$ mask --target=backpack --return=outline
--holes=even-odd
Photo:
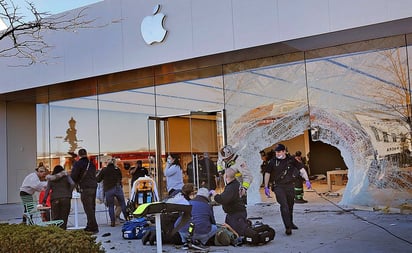
[[[217,232],[216,232],[214,240],[214,245],[217,246],[227,246],[231,245],[235,246],[238,245],[238,238],[236,234],[235,234],[227,228],[223,226],[218,226]]]
[[[274,239],[275,235],[275,230],[271,227],[269,225],[258,222],[257,223],[245,229],[244,242],[247,243],[255,245],[260,245],[265,244]]]
[[[146,232],[149,228],[149,224],[145,217],[141,217],[143,218],[136,218],[129,221],[126,221],[122,226],[122,237],[125,239],[141,239]]]

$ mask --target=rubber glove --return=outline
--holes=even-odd
[[[270,195],[270,191],[268,187],[266,187],[264,188],[265,194],[269,199]]]
[[[310,181],[306,181],[306,185],[307,189],[311,189],[311,185]]]

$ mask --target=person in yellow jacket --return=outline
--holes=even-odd
[[[220,149],[219,153],[219,157],[217,163],[217,170],[220,175],[224,174],[226,168],[231,168],[236,171],[235,177],[240,183],[239,195],[243,198],[246,205],[246,194],[249,187],[252,182],[253,178],[249,170],[245,160],[235,152],[234,148],[230,145],[226,145]]]

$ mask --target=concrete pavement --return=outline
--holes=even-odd
[[[291,236],[285,235],[283,224],[280,217],[279,206],[273,197],[269,199],[265,198],[263,203],[248,206],[248,217],[257,219],[272,226],[276,231],[275,239],[266,245],[258,246],[245,245],[238,247],[211,246],[209,252],[234,252],[238,253],[249,252],[258,252],[262,253],[271,252],[314,252],[318,253],[335,252],[341,253],[350,252],[412,252],[412,214],[389,213],[367,210],[348,210],[335,205],[341,198],[337,196],[326,196],[326,189],[324,185],[313,183],[314,191],[305,192],[305,197],[309,202],[305,204],[295,204],[294,220],[299,229],[294,231]],[[96,216],[99,224],[99,232],[96,236],[108,253],[120,252],[124,253],[141,252],[157,252],[157,246],[143,245],[141,240],[126,240],[122,238],[120,224],[115,227],[110,227],[109,218],[104,205],[98,203]],[[0,205],[0,222],[16,223],[21,222],[22,205],[18,204]],[[225,215],[220,206],[214,206],[217,223],[223,223]],[[162,245],[163,252],[186,252],[178,246],[169,245]],[[85,226],[85,216],[80,203],[77,223],[78,227]],[[73,209],[69,219],[69,227],[74,227],[76,223]],[[103,237],[107,232],[111,235]]]

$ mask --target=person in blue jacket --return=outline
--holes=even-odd
[[[213,209],[209,202],[209,190],[206,188],[199,188],[199,189],[194,199],[190,200],[189,202],[192,207],[191,215],[192,217],[191,221],[189,222],[178,231],[182,239],[183,245],[183,249],[188,249],[190,244],[193,248],[200,249],[204,249],[209,239],[213,237],[216,234],[217,228],[215,219]],[[189,234],[189,226],[192,226],[193,234]],[[177,224],[180,222],[180,218],[174,223]]]

